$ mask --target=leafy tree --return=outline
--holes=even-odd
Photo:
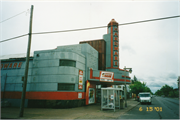
[[[161,87],[161,89],[156,91],[155,94],[160,96],[163,95],[171,97],[178,97],[179,95],[179,91],[176,91],[172,89],[174,88],[166,84],[165,85]]]
[[[174,91],[170,91],[168,96],[171,97],[178,97],[179,95],[179,91],[178,91],[172,90]]]
[[[162,91],[161,90],[157,90],[155,93],[155,95],[159,95],[159,96],[163,95]]]
[[[141,92],[150,92],[152,95],[152,93],[149,87],[146,86],[146,83],[142,82],[144,83],[142,83],[139,81],[134,82],[136,81],[133,82],[135,83],[130,85],[131,91],[131,92],[136,94],[137,95]]]
[[[165,85],[160,88],[162,89],[160,89],[165,96],[168,96],[170,91],[173,91],[173,87],[170,86],[166,84]]]

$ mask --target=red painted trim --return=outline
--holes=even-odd
[[[106,67],[106,69],[119,69],[119,67]]]
[[[89,88],[88,83],[89,81],[87,79],[86,84],[86,105],[88,105],[89,95]]]
[[[89,88],[94,88],[95,90],[95,104],[96,102],[96,84],[94,84],[94,83],[87,80],[86,83],[86,98],[85,96],[86,100],[86,105],[90,104],[89,103]],[[88,83],[90,83],[90,86],[88,86]]]
[[[21,96],[22,92],[14,92],[4,91],[6,92],[1,92],[1,98],[5,97],[4,98],[17,99],[21,99]],[[26,91],[26,93],[27,93],[27,92]],[[6,95],[4,95],[4,94],[5,94]]]
[[[120,71],[124,71],[124,69],[121,69],[119,68]],[[128,70],[125,71],[130,72]]]
[[[25,99],[32,99],[47,100],[72,100],[81,99],[85,99],[85,92],[58,92],[60,91],[54,92],[50,92],[44,91],[46,92],[26,92],[26,96]],[[4,98],[15,99],[21,99],[21,93],[23,92],[14,92],[6,91],[4,96],[6,97]],[[82,98],[78,98],[78,93],[82,93]],[[5,92],[1,92],[1,99],[2,97],[4,93]]]
[[[123,79],[114,79],[114,81],[121,81],[125,82],[125,80]],[[130,80],[126,80],[126,82],[132,82]]]
[[[126,76],[126,78],[130,78],[132,77]],[[123,74],[122,77],[125,77]]]
[[[117,25],[118,33],[118,49],[119,47],[119,27]],[[118,50],[118,60],[119,58],[118,62],[118,66],[120,66],[119,60],[120,62],[119,55],[119,48]]]
[[[124,69],[121,69],[119,68],[120,71],[124,71]]]
[[[93,77],[93,71],[91,67],[90,70],[90,79],[100,79],[100,77]]]
[[[113,22],[111,22],[111,69],[113,66]]]
[[[91,67],[90,69],[90,79],[94,78],[93,77],[93,71]]]

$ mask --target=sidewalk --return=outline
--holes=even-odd
[[[101,111],[101,106],[99,105],[90,105],[81,107],[64,109],[55,109],[37,108],[25,108],[24,111],[24,116],[22,117],[18,117],[20,109],[21,108],[1,108],[1,119],[115,119],[117,118],[126,112],[132,109],[140,103],[136,101],[135,102],[134,98],[132,99],[128,99],[127,102],[127,108],[121,109],[116,109],[115,113],[114,110],[105,110]]]

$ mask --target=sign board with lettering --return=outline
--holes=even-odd
[[[12,69],[21,68],[22,64],[22,62],[15,62],[13,63],[1,63],[1,69],[5,70],[8,69]]]
[[[118,26],[113,26],[113,66],[115,67],[119,67],[119,41],[118,30]]]
[[[114,73],[112,72],[100,71],[100,81],[109,82],[114,82]]]
[[[83,70],[79,70],[79,82],[78,89],[82,89],[83,87]]]

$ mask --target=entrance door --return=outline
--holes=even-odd
[[[89,88],[89,104],[94,103],[95,103],[95,89],[93,88]]]
[[[96,103],[99,103],[100,105],[101,101],[101,85],[96,85]]]

